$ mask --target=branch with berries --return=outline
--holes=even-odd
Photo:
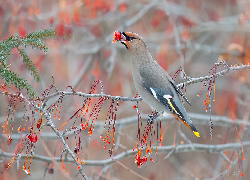
[[[189,144],[179,144],[175,146],[171,145],[167,146],[155,146],[153,152],[154,153],[156,152],[155,149],[157,148],[157,154],[166,154],[171,151],[174,150],[172,153],[193,152],[217,153],[220,154],[224,151],[241,150],[242,146],[244,147],[242,148],[249,148],[250,146],[250,141],[244,141],[246,142],[238,143],[232,143],[222,144],[212,145],[193,143],[192,146]],[[130,149],[123,152],[111,158],[104,160],[85,160],[85,165],[83,166],[104,166],[115,163],[116,161],[120,161],[126,158],[132,157],[136,155],[137,151],[137,150]],[[51,163],[53,162],[51,158],[46,156],[38,155],[33,155],[33,160],[41,161],[44,162]],[[14,156],[14,154],[12,153],[2,152],[1,150],[0,157],[10,158]],[[76,159],[67,157],[65,160],[63,157],[64,164],[65,163],[75,164],[75,160]],[[62,158],[60,157],[56,157],[53,159],[57,162],[61,162]],[[24,159],[28,155],[22,154],[20,154],[19,159]],[[145,149],[141,151],[145,153]],[[225,157],[227,161],[229,160]],[[230,159],[229,162],[231,162]]]
[[[214,125],[215,126],[225,127],[229,127],[233,125],[237,126],[241,126],[242,125],[246,127],[250,127],[250,122],[247,121],[247,122],[242,119],[236,119],[235,121],[225,116],[219,116],[213,115],[212,117]],[[210,115],[193,113],[187,113],[195,124],[204,125],[209,125],[210,123]],[[133,116],[120,119],[117,119],[116,126],[116,128],[123,127],[130,127],[135,126],[138,121],[138,116],[136,115],[137,116]],[[45,132],[47,133],[42,133],[41,136],[44,140],[49,141],[60,138],[58,135],[52,132]],[[11,135],[13,141],[17,141],[23,138],[25,136],[18,134],[12,134],[12,137]],[[102,120],[98,121],[97,121],[95,125],[95,129],[102,129],[103,127],[103,121]],[[148,118],[148,114],[141,114],[141,122],[147,122]],[[169,116],[166,117],[161,117],[161,119],[162,123],[166,123],[173,118]],[[75,130],[73,129],[70,130],[66,132],[68,133],[63,134],[63,137],[71,137],[75,134],[71,134],[69,133]],[[79,129],[82,127],[80,125],[76,127]],[[3,135],[2,133],[2,137],[5,137],[4,133]],[[171,121],[172,124],[175,121]]]
[[[96,121],[97,118],[103,103],[107,100],[111,100],[111,104],[109,110],[103,131],[108,130],[106,135],[104,134],[100,136],[107,145],[113,141],[112,147],[110,150],[110,154],[112,154],[114,142],[114,137],[109,137],[109,133],[114,135],[115,127],[123,127],[133,125],[138,122],[138,117],[141,116],[141,122],[147,121],[147,115],[139,114],[140,115],[117,120],[116,115],[119,101],[125,101],[138,102],[143,99],[139,97],[129,97],[113,96],[104,94],[102,84],[101,86],[101,94],[95,94],[94,92],[98,84],[101,84],[101,81],[96,81],[91,88],[90,93],[76,92],[73,87],[69,86],[63,91],[59,91],[54,84],[45,90],[42,96],[32,99],[28,99],[20,93],[13,94],[9,92],[7,92],[5,88],[1,88],[2,90],[0,94],[8,96],[12,99],[9,106],[9,113],[7,116],[7,123],[4,124],[4,135],[8,138],[7,143],[11,144],[13,140],[24,139],[15,153],[11,162],[10,166],[18,159],[24,156],[20,154],[25,147],[30,147],[27,152],[33,160],[34,159],[41,157],[34,154],[35,144],[40,139],[37,139],[37,133],[41,134],[41,138],[50,139],[59,138],[64,146],[62,153],[70,154],[74,163],[78,165],[79,171],[85,179],[88,179],[82,168],[82,165],[92,161],[87,161],[87,159],[83,163],[79,157],[79,152],[82,145],[78,143],[74,152],[71,150],[66,141],[69,138],[77,134],[80,134],[81,131],[88,130],[88,134],[92,135],[93,130],[99,128],[103,127],[103,123]],[[60,113],[60,109],[64,96],[78,96],[84,98],[84,104],[69,120],[64,123],[65,124],[71,120],[74,121],[73,125],[68,129],[62,131],[53,124],[52,119],[52,114]],[[24,137],[18,134],[8,135],[8,124],[14,120],[8,115],[11,114],[14,118],[16,108],[15,103],[18,101],[23,103],[32,110],[31,115],[24,113],[32,125],[28,134]],[[197,78],[185,78],[189,80],[176,86],[181,87],[200,82],[205,82],[225,75],[232,72],[250,69],[250,65],[239,65],[241,66],[230,67],[226,67],[226,70],[221,71],[208,76]],[[236,149],[246,147],[248,147],[248,142],[242,142],[241,146],[233,144],[226,144],[219,146],[214,146],[194,144],[190,147],[190,144],[186,144],[178,145],[178,152],[182,151],[189,151],[189,147],[195,151],[206,151],[213,152],[213,150],[219,147],[220,148],[214,151],[221,151],[220,147],[226,150],[232,148]],[[242,120],[231,120],[227,117],[213,116],[214,124],[219,126],[242,125],[249,127],[249,123]],[[189,113],[190,116],[194,123],[201,124],[209,124],[210,116],[206,115],[193,114]],[[165,152],[168,150],[176,151],[170,146],[163,146],[161,147],[157,147],[157,153]],[[89,116],[88,120],[77,125],[75,125],[77,118]],[[89,105],[91,99],[97,99],[96,103],[90,113],[88,113]],[[55,133],[42,133],[42,130],[46,127],[50,127]],[[47,104],[48,100],[55,97],[59,98],[56,102],[49,106]],[[114,157],[116,157],[118,161],[120,157],[128,157],[127,154],[122,154]],[[160,121],[169,121],[170,118],[163,117]],[[132,154],[128,154],[132,156],[139,150],[135,148]],[[51,88],[55,88],[56,92],[54,93],[50,93]],[[139,159],[140,163],[146,159],[146,156]],[[10,154],[3,152],[2,156],[9,156]],[[37,115],[34,115],[38,112],[40,119],[37,119]],[[65,91],[68,87],[72,91]],[[61,161],[68,161],[63,159],[61,154]],[[110,158],[107,162],[114,162]],[[58,117],[54,116],[54,119],[59,119],[59,114]],[[23,131],[20,125],[19,131]],[[41,159],[47,159],[49,158],[42,157]],[[25,170],[29,173],[29,168]],[[144,152],[143,148],[139,151]],[[106,123],[111,120],[111,123]],[[151,148],[150,151],[155,149]]]

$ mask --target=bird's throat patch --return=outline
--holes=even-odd
[[[128,41],[121,41],[121,43],[125,45],[125,46],[129,51],[130,47],[130,42]]]

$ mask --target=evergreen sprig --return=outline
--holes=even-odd
[[[25,49],[17,48],[20,54],[23,58],[23,61],[26,65],[27,66],[29,71],[31,71],[31,73],[34,77],[36,80],[36,82],[39,82],[40,81],[40,77],[38,71],[38,70],[31,60],[30,59],[27,54],[24,50]]]
[[[23,37],[21,37],[17,34],[15,34],[11,36],[4,41],[0,41],[0,75],[6,84],[14,84],[16,88],[22,89],[26,89],[27,93],[32,97],[34,97],[35,93],[31,85],[29,85],[25,79],[21,78],[15,73],[10,71],[10,65],[8,61],[13,56],[12,51],[16,47],[23,59],[23,61],[28,69],[31,73],[35,80],[38,82],[40,81],[40,77],[37,69],[33,62],[29,57],[25,51],[24,48],[28,47],[29,46],[33,48],[39,49],[45,51],[43,52],[48,52],[48,48],[46,43],[45,41],[50,38],[56,39],[58,36],[57,37],[57,32],[53,29],[42,29],[44,30],[40,30],[30,33]],[[66,35],[66,33],[63,37],[66,39],[70,36]]]
[[[0,68],[0,74],[2,78],[6,84],[14,84],[15,86],[16,87],[20,89],[26,89],[27,93],[31,96],[29,97],[34,97],[35,95],[35,93],[31,85],[26,82],[28,81],[24,79],[19,77],[20,76],[13,72],[12,72],[8,69],[1,67]]]

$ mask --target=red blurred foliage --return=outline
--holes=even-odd
[[[166,30],[167,35],[171,35],[173,32],[174,26],[172,22],[170,22],[167,27]]]
[[[96,11],[94,10],[92,11],[91,12],[91,17],[92,19],[96,18]]]
[[[179,16],[178,19],[178,21],[180,21],[182,25],[189,27],[191,26],[195,26],[197,24],[191,20],[186,18],[187,17]]]
[[[71,36],[73,34],[73,30],[71,26],[70,27],[66,27],[65,32],[65,33],[67,36]]]
[[[41,14],[41,10],[39,9],[40,8],[36,9],[36,15],[40,15]]]
[[[42,63],[44,59],[45,55],[46,54],[41,54],[38,58],[38,60],[35,64],[37,68],[39,71],[40,72],[42,67]]]
[[[62,36],[66,35],[67,36],[71,36],[73,32],[72,27],[65,27],[65,25],[63,24],[58,24],[55,29],[58,36],[62,37]]]
[[[155,28],[159,26],[160,22],[167,22],[167,19],[163,21],[163,18],[166,17],[166,13],[162,10],[157,10],[155,14],[153,19],[152,20],[152,26]]]
[[[99,15],[99,11],[103,13],[107,13],[108,11],[113,10],[114,4],[114,2],[113,1],[99,0],[95,0],[91,1],[89,0],[85,0],[85,3],[86,7],[90,8],[91,9],[90,13],[90,17],[93,19],[96,18],[97,14]]]
[[[152,20],[152,26],[154,27],[158,27],[159,25],[159,20],[155,18],[155,19]]]
[[[32,16],[34,15],[34,9],[35,8],[31,7],[29,9],[29,15]]]
[[[93,74],[95,77],[95,79],[100,79],[100,64],[97,60],[95,64],[95,69],[93,70]]]
[[[78,7],[74,7],[73,12],[73,20],[78,26],[80,22],[79,12],[79,8]]]
[[[65,26],[62,24],[58,24],[55,29],[58,35],[59,36],[63,36],[65,32]]]
[[[20,25],[18,28],[18,30],[20,37],[25,37],[26,35],[26,31],[23,27],[23,26]]]
[[[168,63],[167,65],[168,60],[167,62],[168,56],[168,51],[166,51],[167,47],[165,46],[163,46],[163,48],[162,46],[160,50],[157,54],[157,61],[161,66],[162,68],[166,70],[168,69]]]
[[[207,12],[207,14],[210,20],[213,21],[217,21],[215,22],[219,21],[220,17],[220,15],[218,14],[219,13],[214,10],[210,10],[212,11]]]
[[[110,50],[105,50],[104,53],[105,58],[108,59],[109,58],[111,54]]]
[[[99,140],[95,139],[91,142],[91,146],[95,147],[96,149],[100,149],[101,147],[100,142],[99,144]]]
[[[7,180],[11,179],[10,174],[10,170],[6,168],[8,168],[8,160],[5,160],[0,163],[4,164],[0,166],[0,168],[1,176],[0,174],[1,180]]]
[[[248,14],[244,13],[241,13],[238,18],[238,20],[239,24],[243,26],[244,25],[248,22],[249,18]]]
[[[229,97],[228,100],[229,98],[228,103],[228,117],[233,120],[236,120],[237,118],[237,103],[235,99],[236,95],[234,93],[230,93],[228,97]]]
[[[215,105],[215,110],[216,114],[220,116],[224,115],[228,102],[228,97],[227,99],[228,95],[228,92],[227,91],[223,91],[218,95]]]
[[[71,22],[70,16],[68,10],[65,14],[65,24],[69,25]]]
[[[189,40],[190,36],[190,35],[189,31],[183,31],[181,35],[181,39],[185,42],[187,42]]]
[[[63,22],[64,18],[64,12],[63,11],[59,11],[57,15],[57,17],[59,22]]]
[[[119,7],[119,11],[121,12],[125,12],[127,9],[128,5],[125,3],[121,3]]]
[[[90,7],[91,5],[91,0],[84,0],[86,7]]]
[[[4,11],[2,7],[0,5],[0,18],[4,13]]]
[[[156,172],[151,172],[149,176],[149,180],[156,180],[157,179],[156,176]]]
[[[54,23],[54,19],[55,18],[51,17],[49,19],[49,24],[53,24]]]
[[[94,35],[97,37],[100,37],[101,35],[101,31],[100,26],[93,26],[95,27],[91,28],[91,31],[93,34]]]

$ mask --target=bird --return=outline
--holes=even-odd
[[[129,52],[132,65],[132,71],[135,87],[137,91],[140,96],[151,108],[153,110],[158,113],[154,116],[150,117],[152,121],[160,115],[166,116],[170,113],[179,120],[183,123],[193,132],[195,136],[200,137],[199,133],[195,127],[193,123],[189,117],[181,101],[180,96],[191,106],[190,102],[187,99],[181,91],[177,86],[173,80],[168,74],[153,58],[149,52],[147,46],[142,37],[135,33],[129,32],[115,31],[113,38],[113,43],[120,42],[126,47]]]

